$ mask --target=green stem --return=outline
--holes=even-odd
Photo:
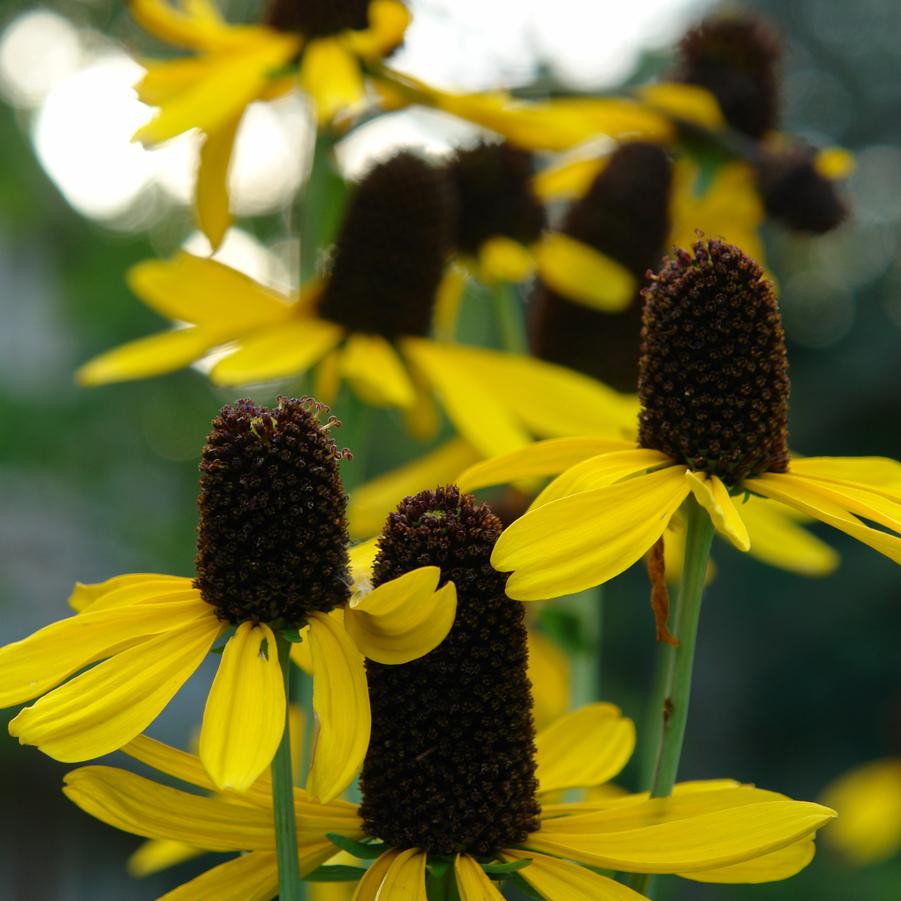
[[[295,816],[291,742],[286,708],[286,716],[283,734],[271,766],[273,800],[279,882],[279,901],[299,901],[302,896],[302,885],[299,868]],[[290,695],[290,642],[278,635],[276,639],[279,661],[284,675],[286,700]]]
[[[661,728],[657,741],[656,764],[650,787],[651,796],[655,798],[668,797],[672,792],[676,779],[684,741],[689,707],[694,659],[703,591],[714,529],[709,514],[690,496],[682,508],[686,519],[686,530],[683,566],[674,616],[674,635],[679,642],[677,646],[659,644],[659,652],[663,659],[662,671],[665,675],[661,709]],[[647,894],[653,877],[649,874],[633,874],[628,884],[635,890]]]
[[[457,886],[454,867],[450,862],[441,875],[437,876],[432,872],[427,873],[426,886],[428,901],[461,901]]]
[[[498,282],[493,286],[495,316],[503,347],[507,352],[524,355],[529,352],[522,307],[517,289],[514,285],[504,282]]]

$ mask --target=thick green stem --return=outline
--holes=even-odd
[[[449,863],[446,868],[440,876],[430,872],[427,876],[426,886],[428,901],[460,901],[453,864]]]
[[[684,741],[689,707],[694,659],[703,591],[714,529],[708,513],[690,496],[683,507],[686,523],[684,561],[674,615],[674,635],[679,642],[677,646],[659,644],[659,652],[663,657],[664,679],[661,708],[661,729],[657,739],[656,763],[650,787],[651,797],[669,797],[675,784]],[[652,878],[651,874],[635,874],[628,883],[637,891],[647,894]]]
[[[528,354],[528,343],[524,321],[522,305],[516,287],[510,283],[502,282],[497,282],[493,287],[495,312],[495,316],[503,348],[508,352],[518,354]]]
[[[294,801],[291,741],[286,708],[286,719],[282,738],[271,766],[273,801],[279,881],[279,901],[300,901],[302,894],[302,885],[299,868]],[[290,642],[280,636],[276,636],[279,660],[284,676],[286,698],[290,697]]]

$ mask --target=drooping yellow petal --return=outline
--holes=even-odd
[[[571,685],[570,660],[564,651],[553,642],[531,627],[527,634],[529,664],[528,673],[532,688],[536,726],[540,729],[562,716],[569,708]]]
[[[518,242],[501,235],[495,235],[484,241],[479,249],[478,261],[481,274],[490,283],[496,281],[516,283],[523,281],[531,276],[535,267],[535,260],[530,250]]]
[[[275,837],[272,822],[272,810],[245,804],[235,804],[219,798],[190,794],[123,770],[105,766],[85,766],[66,775],[64,789],[66,796],[88,814],[118,829],[148,838],[185,842],[212,851],[275,850]]]
[[[352,577],[356,590],[370,586],[371,571],[378,552],[378,536],[367,541],[361,542],[350,547],[348,552]]]
[[[698,503],[707,511],[716,530],[725,537],[740,551],[746,552],[750,549],[751,544],[747,529],[724,484],[716,475],[710,476],[704,473],[689,471],[685,474],[691,490]]]
[[[192,327],[175,329],[139,339],[98,355],[80,367],[75,374],[76,381],[81,385],[91,387],[113,382],[145,378],[168,373],[193,363],[219,342],[214,334],[200,328]]]
[[[842,531],[897,563],[901,563],[901,538],[866,526],[853,514],[866,516],[897,531],[901,526],[892,514],[899,505],[867,492],[849,490],[831,483],[817,481],[812,478],[780,473],[767,473],[756,478],[745,480],[743,484],[755,492],[793,507]]]
[[[462,470],[478,459],[478,455],[464,439],[452,440],[404,465],[371,480],[353,491],[348,507],[351,538],[363,538],[380,532],[389,513],[393,511],[401,499],[414,494],[426,487],[450,484]]]
[[[558,232],[547,234],[535,247],[536,260],[541,279],[564,297],[593,309],[608,312],[619,312],[626,309],[633,301],[637,288],[635,277],[621,264],[592,247],[567,235]]]
[[[683,467],[675,467],[636,477],[609,487],[578,493],[530,511],[505,530],[496,544],[491,561],[494,567],[503,572],[512,572],[506,587],[508,596],[521,600],[535,600],[571,594],[606,581],[622,572],[639,559],[658,539],[689,491]]]
[[[433,319],[436,337],[442,341],[454,341],[456,334],[457,320],[468,276],[466,270],[462,266],[454,264],[447,267],[436,292]]]
[[[807,576],[825,576],[834,571],[839,563],[839,556],[834,549],[805,529],[797,520],[799,514],[791,508],[773,500],[751,496],[741,502],[740,511],[751,541],[750,555],[766,563]]]
[[[814,158],[814,167],[819,175],[831,181],[839,181],[848,178],[853,172],[856,166],[856,162],[852,153],[842,147],[829,147],[819,150]]]
[[[129,0],[129,10],[134,19],[146,30],[164,42],[196,50],[207,50],[218,49],[245,40],[250,29],[226,25],[220,18],[214,19],[208,16],[198,16],[195,8],[181,12],[164,0]]]
[[[377,901],[381,886],[389,869],[400,852],[394,849],[386,851],[374,861],[361,879],[351,901]]]
[[[400,852],[391,863],[378,892],[378,901],[427,901],[425,878],[427,855],[415,847]]]
[[[383,337],[374,334],[352,333],[348,338],[341,360],[341,373],[361,399],[367,404],[408,408],[415,402],[415,391],[405,368],[394,349]]]
[[[208,63],[204,57],[185,57],[161,61],[149,60],[142,62],[147,71],[135,87],[139,99],[144,103],[151,106],[160,106],[191,87],[207,75]]]
[[[550,901],[645,901],[644,897],[626,886],[612,879],[590,871],[564,860],[559,860],[532,852],[507,849],[500,855],[504,861],[531,860],[530,864],[519,872],[523,879]]]
[[[549,484],[535,499],[532,506],[537,507],[579,492],[608,486],[639,473],[671,464],[670,458],[658,451],[642,448],[615,451],[584,460],[566,470]]]
[[[527,839],[527,847],[566,857],[591,865],[631,872],[686,873],[735,864],[776,851],[814,833],[835,815],[833,811],[814,803],[793,801],[758,789],[742,788],[720,791],[705,791],[663,799],[656,799],[595,813],[544,820],[540,830]]]
[[[314,669],[313,707],[317,717],[318,729],[307,786],[307,790],[314,799],[327,802],[337,797],[350,783],[361,765],[369,743],[371,724],[368,690],[362,656],[348,634],[334,618],[319,612],[310,615],[309,637]]]
[[[592,183],[606,166],[608,159],[599,155],[586,158],[582,157],[565,161],[544,170],[535,175],[532,181],[533,190],[538,198],[545,201],[562,200],[572,200],[584,195]]]
[[[352,30],[345,33],[344,37],[347,44],[356,53],[362,57],[375,60],[399,45],[412,18],[411,13],[403,3],[398,0],[371,0],[368,7],[369,27],[361,31]]]
[[[293,307],[284,297],[240,272],[217,261],[179,252],[169,260],[146,260],[131,267],[127,274],[128,286],[143,302],[165,317],[201,325],[209,331],[225,338],[236,337],[250,329],[284,320],[292,313]]]
[[[279,663],[275,637],[268,625],[245,622],[240,624],[226,645],[206,703],[200,736],[199,755],[217,788],[246,791],[271,762],[283,734],[286,717],[286,703],[283,674]]]
[[[313,665],[309,641],[309,627],[305,627],[300,630],[301,641],[295,642],[291,644],[290,654],[292,661],[304,671],[308,675],[313,675]]]
[[[357,104],[364,95],[364,84],[359,62],[337,37],[330,36],[311,39],[304,50],[300,66],[299,79],[302,89],[307,92],[315,103],[317,123],[322,125],[331,121],[336,114]]]
[[[516,419],[497,399],[491,385],[486,385],[478,372],[471,368],[471,355],[464,353],[459,346],[437,344],[426,339],[406,338],[402,343],[403,351],[440,396],[446,413],[461,435],[475,448],[487,456],[512,450],[529,443],[529,436]]]
[[[177,842],[169,840],[156,840],[152,839],[143,843],[127,860],[126,867],[130,875],[137,877],[148,876],[203,854],[204,850],[183,842]]]
[[[158,582],[170,580],[182,583],[179,587],[191,588],[191,579],[165,574],[145,573],[130,573],[113,577],[99,583],[76,583],[68,600],[69,607],[78,612],[84,611],[102,597],[124,587],[133,587],[149,582]]]
[[[156,635],[188,626],[211,609],[193,590],[172,592],[166,590],[170,582],[153,582],[153,594],[147,602],[134,605],[121,604],[110,609],[84,612],[46,626],[27,638],[0,648],[0,707],[12,706],[39,696],[58,685],[70,675],[99,660],[109,657]],[[124,586],[121,591],[134,591],[133,586]]]
[[[631,720],[622,716],[619,708],[611,704],[601,702],[587,705],[563,717],[537,734],[536,739],[539,791],[549,792],[572,788],[593,786],[615,778],[631,757],[635,743],[635,727]]]
[[[454,872],[461,901],[503,901],[503,896],[478,863],[473,858],[466,854],[458,854],[454,859]]]
[[[464,369],[483,384],[489,386],[492,397],[525,424],[529,430],[540,437],[605,436],[621,438],[634,434],[638,411],[637,401],[633,397],[620,394],[592,378],[557,365],[533,358],[479,347],[441,345],[451,358],[446,364],[459,371]],[[502,449],[495,447],[483,453],[487,456],[496,456]]]
[[[265,851],[251,851],[210,869],[188,882],[162,896],[158,901],[269,901],[278,894],[278,868],[276,854]]]
[[[122,651],[57,688],[20,713],[9,725],[9,731],[23,744],[33,745],[57,760],[72,762],[99,757],[120,748],[142,731],[152,722],[199,665],[223,628],[212,611],[189,624],[162,634]]]
[[[448,582],[438,589],[441,572],[437,566],[425,566],[409,572],[351,600],[344,612],[345,628],[363,655],[377,662],[385,664],[400,664],[409,662],[427,654],[442,642],[452,627],[456,611],[456,592],[453,582]]]
[[[890,458],[869,456],[867,457],[824,457],[792,458],[790,465],[790,472],[826,481],[832,481],[846,484],[856,483],[888,497],[901,497],[901,462]]]
[[[726,123],[716,98],[711,92],[701,86],[678,82],[670,82],[647,85],[637,89],[638,96],[654,109],[695,125],[712,130],[718,130],[724,127]]]
[[[811,838],[805,838],[777,851],[730,866],[677,875],[699,882],[729,884],[757,884],[787,879],[795,875],[807,866],[815,856],[815,843]]]
[[[828,841],[856,865],[865,865],[889,858],[901,849],[901,757],[873,761],[842,775],[825,790],[823,800],[839,812],[835,826],[827,832]]]
[[[285,323],[259,332],[243,340],[238,350],[221,359],[213,368],[209,376],[216,384],[229,386],[247,384],[298,375],[305,371],[337,345],[343,334],[343,329],[337,325],[317,319],[310,318]]]
[[[234,120],[249,103],[260,95],[266,86],[270,72],[277,69],[295,55],[300,45],[298,36],[271,32],[262,40],[252,42],[238,51],[209,57],[204,75],[179,94],[171,98],[161,107],[158,115],[135,133],[134,139],[148,145],[160,143],[196,127],[207,134],[218,131],[228,122]]]
[[[558,474],[583,461],[608,452],[635,449],[635,443],[614,438],[574,437],[570,438],[555,438],[537,442],[506,454],[496,456],[471,466],[456,478],[456,482],[461,490],[469,492],[492,485],[506,483],[524,479]]]
[[[234,118],[226,122],[218,129],[206,135],[200,153],[195,200],[197,219],[201,229],[208,239],[213,250],[218,249],[233,219],[231,214],[228,187],[228,180],[235,138],[243,115],[243,108]]]

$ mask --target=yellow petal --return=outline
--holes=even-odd
[[[529,665],[528,672],[533,694],[535,720],[538,728],[542,728],[564,714],[569,706],[571,679],[569,660],[566,654],[553,642],[531,627],[527,633]]]
[[[84,811],[105,823],[121,830],[144,837],[190,843],[210,851],[274,850],[275,836],[272,824],[272,811],[251,805],[231,803],[222,799],[192,794],[160,784],[127,771],[105,766],[86,766],[65,775],[65,795]]]
[[[737,864],[724,867],[678,875],[697,882],[731,884],[757,884],[787,879],[795,875],[807,866],[815,855],[815,845],[813,839],[803,839],[777,851]]]
[[[451,358],[445,364],[468,372],[486,387],[493,399],[518,419],[533,433],[542,437],[605,436],[620,438],[634,434],[638,411],[637,401],[633,397],[620,394],[586,375],[537,359],[479,347],[436,345]],[[502,450],[495,446],[484,456],[494,456]]]
[[[313,664],[310,650],[309,635],[309,626],[300,630],[301,641],[292,643],[290,651],[291,660],[308,675],[313,675]]]
[[[246,791],[271,762],[284,732],[286,717],[286,703],[283,674],[279,662],[275,637],[268,625],[243,622],[227,642],[206,703],[200,736],[199,755],[217,788]]]
[[[179,94],[171,98],[161,107],[158,115],[135,133],[134,139],[148,145],[162,142],[196,127],[209,135],[240,115],[244,108],[261,94],[267,83],[271,71],[280,67],[295,55],[300,45],[299,37],[271,32],[264,40],[255,41],[237,51],[209,58],[204,75]]]
[[[114,655],[155,635],[184,628],[211,610],[193,590],[172,592],[166,590],[170,582],[148,583],[154,586],[152,597],[143,603],[85,612],[46,626],[27,638],[0,648],[0,707],[8,707],[41,695],[58,685],[70,675],[97,661]],[[134,586],[124,586],[120,591],[133,592]]]
[[[317,122],[322,125],[332,120],[336,114],[358,103],[364,95],[364,85],[359,63],[337,37],[321,37],[309,41],[304,51],[300,66],[299,77],[301,88],[308,93],[315,103]]]
[[[579,493],[532,510],[505,530],[496,544],[491,561],[496,570],[512,573],[507,583],[507,595],[518,600],[535,600],[571,594],[606,581],[622,572],[643,556],[662,534],[671,518],[689,492],[682,467],[673,467],[603,488]]]
[[[243,108],[234,118],[226,122],[218,129],[206,135],[200,153],[196,192],[196,203],[197,219],[201,229],[208,239],[213,250],[217,250],[233,220],[231,213],[228,189],[228,179],[235,138],[243,113]]]
[[[191,580],[181,577],[164,574],[144,573],[131,573],[113,577],[100,583],[76,583],[68,600],[69,607],[80,613],[85,610],[101,598],[121,588],[137,586],[149,582],[173,581],[183,583],[178,587],[191,588]]]
[[[200,328],[193,327],[176,329],[142,338],[125,344],[97,356],[80,367],[75,374],[76,381],[83,386],[96,386],[112,382],[145,378],[168,373],[193,363],[219,342],[215,335]]]
[[[423,339],[408,338],[403,340],[402,349],[440,396],[447,415],[458,431],[472,446],[487,456],[512,450],[529,442],[528,435],[515,418],[497,399],[490,385],[486,385],[480,373],[471,368],[471,356],[454,345],[442,345]]]
[[[504,236],[496,235],[484,241],[479,249],[478,258],[481,272],[488,282],[499,281],[515,283],[523,281],[531,276],[535,267],[535,261],[531,251],[520,243]]]
[[[387,873],[400,852],[392,849],[385,852],[374,861],[361,879],[351,901],[377,901],[380,889]]]
[[[314,373],[314,396],[322,402],[330,406],[334,404],[341,386],[341,365],[343,353],[340,349],[334,349],[323,357],[316,366]]]
[[[370,586],[371,572],[378,550],[378,536],[367,541],[351,546],[348,551],[353,582],[356,589]]]
[[[412,16],[406,6],[398,0],[371,0],[368,8],[369,28],[359,31],[349,31],[344,34],[348,45],[356,53],[365,58],[376,60],[401,43]]]
[[[549,484],[535,499],[532,506],[538,507],[556,500],[579,492],[608,486],[642,472],[670,464],[671,460],[665,455],[656,450],[632,448],[628,450],[615,451],[587,459],[569,468]]]
[[[409,662],[427,654],[442,642],[452,627],[456,611],[456,592],[453,582],[448,582],[438,589],[441,572],[436,566],[426,566],[409,572],[351,600],[344,613],[345,628],[363,655],[377,662],[385,664],[400,664]]]
[[[351,538],[360,538],[379,533],[388,515],[404,497],[414,494],[426,487],[450,484],[462,470],[478,458],[472,447],[461,438],[452,440],[400,467],[375,478],[355,490],[350,497],[348,512]]]
[[[246,384],[299,375],[330,351],[341,339],[343,331],[338,325],[311,318],[288,322],[260,332],[242,340],[239,349],[220,360],[212,370],[210,377],[216,384],[229,386]]]
[[[155,770],[192,785],[212,792],[216,788],[197,756],[170,746],[144,735],[138,735],[121,749],[125,754]],[[271,803],[270,796],[267,803]]]
[[[455,480],[460,489],[467,492],[492,485],[506,483],[528,478],[555,475],[585,460],[608,452],[634,449],[634,443],[613,438],[575,437],[543,440],[503,455],[498,455],[469,467]]]
[[[858,483],[868,487],[872,490],[886,492],[886,496],[901,496],[901,462],[889,458],[868,456],[869,457],[824,457],[792,458],[789,470],[795,474],[817,478],[824,481],[834,481],[844,483]]]
[[[433,319],[436,337],[442,341],[453,341],[455,337],[457,322],[468,276],[464,268],[459,265],[451,265],[446,269],[436,293]]]
[[[66,762],[95,758],[120,748],[142,731],[152,722],[199,665],[220,633],[222,626],[211,611],[192,623],[162,634],[127,649],[79,675],[40,699],[10,722],[8,730],[24,744],[34,745],[53,758]]]
[[[873,761],[842,775],[824,791],[823,801],[838,810],[839,818],[827,834],[829,842],[856,865],[864,865],[887,859],[897,853],[901,845],[901,757]]]
[[[626,309],[633,301],[637,288],[636,278],[619,263],[589,245],[561,233],[549,233],[536,245],[535,251],[538,268],[542,280],[565,297],[593,309],[608,312],[619,312]]]
[[[635,727],[631,720],[622,716],[618,707],[607,703],[594,703],[583,707],[563,717],[539,733],[536,738],[539,791],[550,792],[563,789],[593,786],[610,780],[619,773],[631,757],[635,743]]]
[[[814,165],[818,174],[827,179],[833,181],[843,180],[849,177],[856,167],[856,162],[852,153],[841,147],[828,147],[819,151],[814,158]]]
[[[364,403],[380,406],[411,407],[415,400],[415,391],[405,368],[394,349],[383,337],[373,334],[352,333],[348,338],[341,360],[341,373]]]
[[[286,319],[292,313],[292,305],[278,293],[258,283],[245,274],[214,260],[179,252],[170,260],[148,260],[137,264],[128,271],[127,280],[130,288],[144,303],[165,317],[201,325],[211,332],[229,338],[238,336],[247,330]]]
[[[244,854],[208,870],[197,877],[160,897],[159,901],[269,901],[278,894],[278,870],[276,854],[263,851],[254,851],[248,854]]]
[[[706,89],[697,85],[678,82],[670,82],[643,86],[637,90],[638,96],[653,108],[684,121],[712,130],[718,130],[727,125],[715,96]]]
[[[743,501],[740,508],[742,518],[747,528],[751,543],[750,555],[766,563],[807,576],[825,576],[834,571],[839,564],[839,557],[835,550],[798,524],[796,511],[773,500],[752,496]]]
[[[385,876],[378,893],[378,901],[427,901],[425,878],[427,855],[417,849],[412,848],[400,852],[392,862]]]
[[[562,200],[572,200],[584,195],[597,177],[606,166],[608,159],[602,156],[573,159],[548,168],[538,173],[533,179],[532,184],[533,190],[538,198],[545,201]]]
[[[234,40],[238,30],[225,26],[221,19],[215,20],[178,11],[165,0],[130,0],[128,6],[132,17],[146,30],[164,42],[183,47],[201,50],[211,49],[223,42]]]
[[[716,530],[725,537],[740,551],[747,552],[751,545],[747,529],[724,484],[716,475],[709,476],[704,473],[688,471],[686,477],[695,499],[707,511]]]
[[[184,843],[167,840],[148,840],[139,847],[128,859],[126,865],[129,874],[135,877],[142,877],[150,875],[196,857],[205,852],[201,849]]]
[[[457,887],[461,901],[503,901],[503,896],[477,862],[467,854],[457,854],[454,860],[454,869]]]
[[[626,886],[612,879],[590,871],[567,861],[556,859],[532,852],[507,849],[502,854],[502,859],[510,861],[531,860],[530,864],[518,872],[528,883],[550,901],[645,901],[644,897]]]
[[[735,864],[776,851],[812,834],[834,817],[834,812],[815,803],[791,801],[773,793],[749,788],[706,791],[663,799],[656,799],[600,812],[544,820],[540,830],[527,839],[527,847],[577,860],[591,865],[633,872],[664,873],[686,873]]]
[[[811,478],[779,473],[767,473],[759,477],[745,480],[743,484],[757,493],[789,505],[846,533],[897,563],[901,563],[901,538],[866,526],[851,514],[864,515],[881,524],[896,523],[895,517],[889,515],[897,505],[866,492],[837,488],[834,483],[820,482]],[[896,531],[901,525],[888,525]]]
[[[334,618],[315,612],[309,617],[310,627],[309,635],[314,671],[313,707],[318,721],[318,729],[308,781],[307,790],[314,799],[327,802],[337,797],[350,783],[361,765],[369,743],[371,724],[368,690],[362,657],[350,637]]]

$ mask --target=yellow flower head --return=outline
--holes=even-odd
[[[566,790],[603,784],[619,774],[635,745],[634,725],[609,703],[594,703],[568,714],[536,734],[533,720],[523,608],[504,594],[505,577],[492,569],[488,558],[502,526],[487,508],[449,488],[406,499],[389,519],[372,570],[375,585],[399,578],[423,563],[433,565],[458,586],[459,614],[448,636],[420,660],[392,667],[367,660],[373,718],[372,739],[362,770],[360,808],[338,802],[315,806],[299,789],[295,795],[301,871],[316,880],[315,868],[333,856],[338,845],[371,866],[349,874],[357,883],[356,901],[426,899],[427,882],[469,898],[500,901],[499,880],[531,887],[550,901],[601,898],[641,901],[642,896],[596,870],[673,874],[704,882],[761,882],[788,878],[808,864],[814,853],[813,835],[834,816],[830,809],[727,780],[680,784],[666,800],[611,791],[581,802],[561,803],[554,796]],[[275,895],[277,880],[271,805],[265,776],[236,805],[230,797],[199,797],[108,767],[90,767],[68,774],[65,792],[78,806],[107,823],[150,838],[191,843],[196,847],[249,852],[208,871],[181,889],[182,897],[246,898],[248,884],[262,901]],[[209,787],[193,758],[141,737],[125,749],[136,758],[197,787]]]
[[[506,587],[512,598],[537,599],[572,593],[613,578],[643,556],[672,523],[690,493],[708,513],[716,529],[741,551],[750,551],[752,522],[771,553],[777,536],[807,558],[810,536],[798,536],[787,507],[804,516],[824,521],[901,564],[901,463],[881,458],[790,458],[786,444],[788,384],[784,343],[778,309],[762,270],[736,247],[717,241],[698,241],[691,253],[679,252],[645,290],[640,390],[639,449],[626,442],[614,443],[584,438],[547,442],[471,467],[459,480],[468,488],[540,474],[562,473],[539,495],[530,511],[506,530],[493,552],[493,565],[512,574]]]
[[[283,399],[271,410],[244,400],[225,407],[215,421],[203,452],[196,579],[154,574],[129,574],[95,586],[78,586],[71,602],[79,613],[0,650],[1,704],[6,707],[39,696],[10,723],[10,733],[62,761],[86,760],[121,748],[151,723],[200,664],[216,641],[230,630],[204,712],[198,753],[215,786],[245,792],[270,764],[284,730],[286,702],[277,636],[308,643],[314,677],[313,704],[321,727],[307,787],[314,797],[333,798],[347,786],[361,763],[369,740],[369,702],[361,654],[386,663],[405,662],[434,648],[448,632],[456,611],[454,586],[446,582],[438,588],[438,567],[412,567],[403,577],[351,595],[351,567],[346,545],[345,497],[338,472],[339,453],[328,432],[335,421],[319,422],[323,407],[310,399]]]

